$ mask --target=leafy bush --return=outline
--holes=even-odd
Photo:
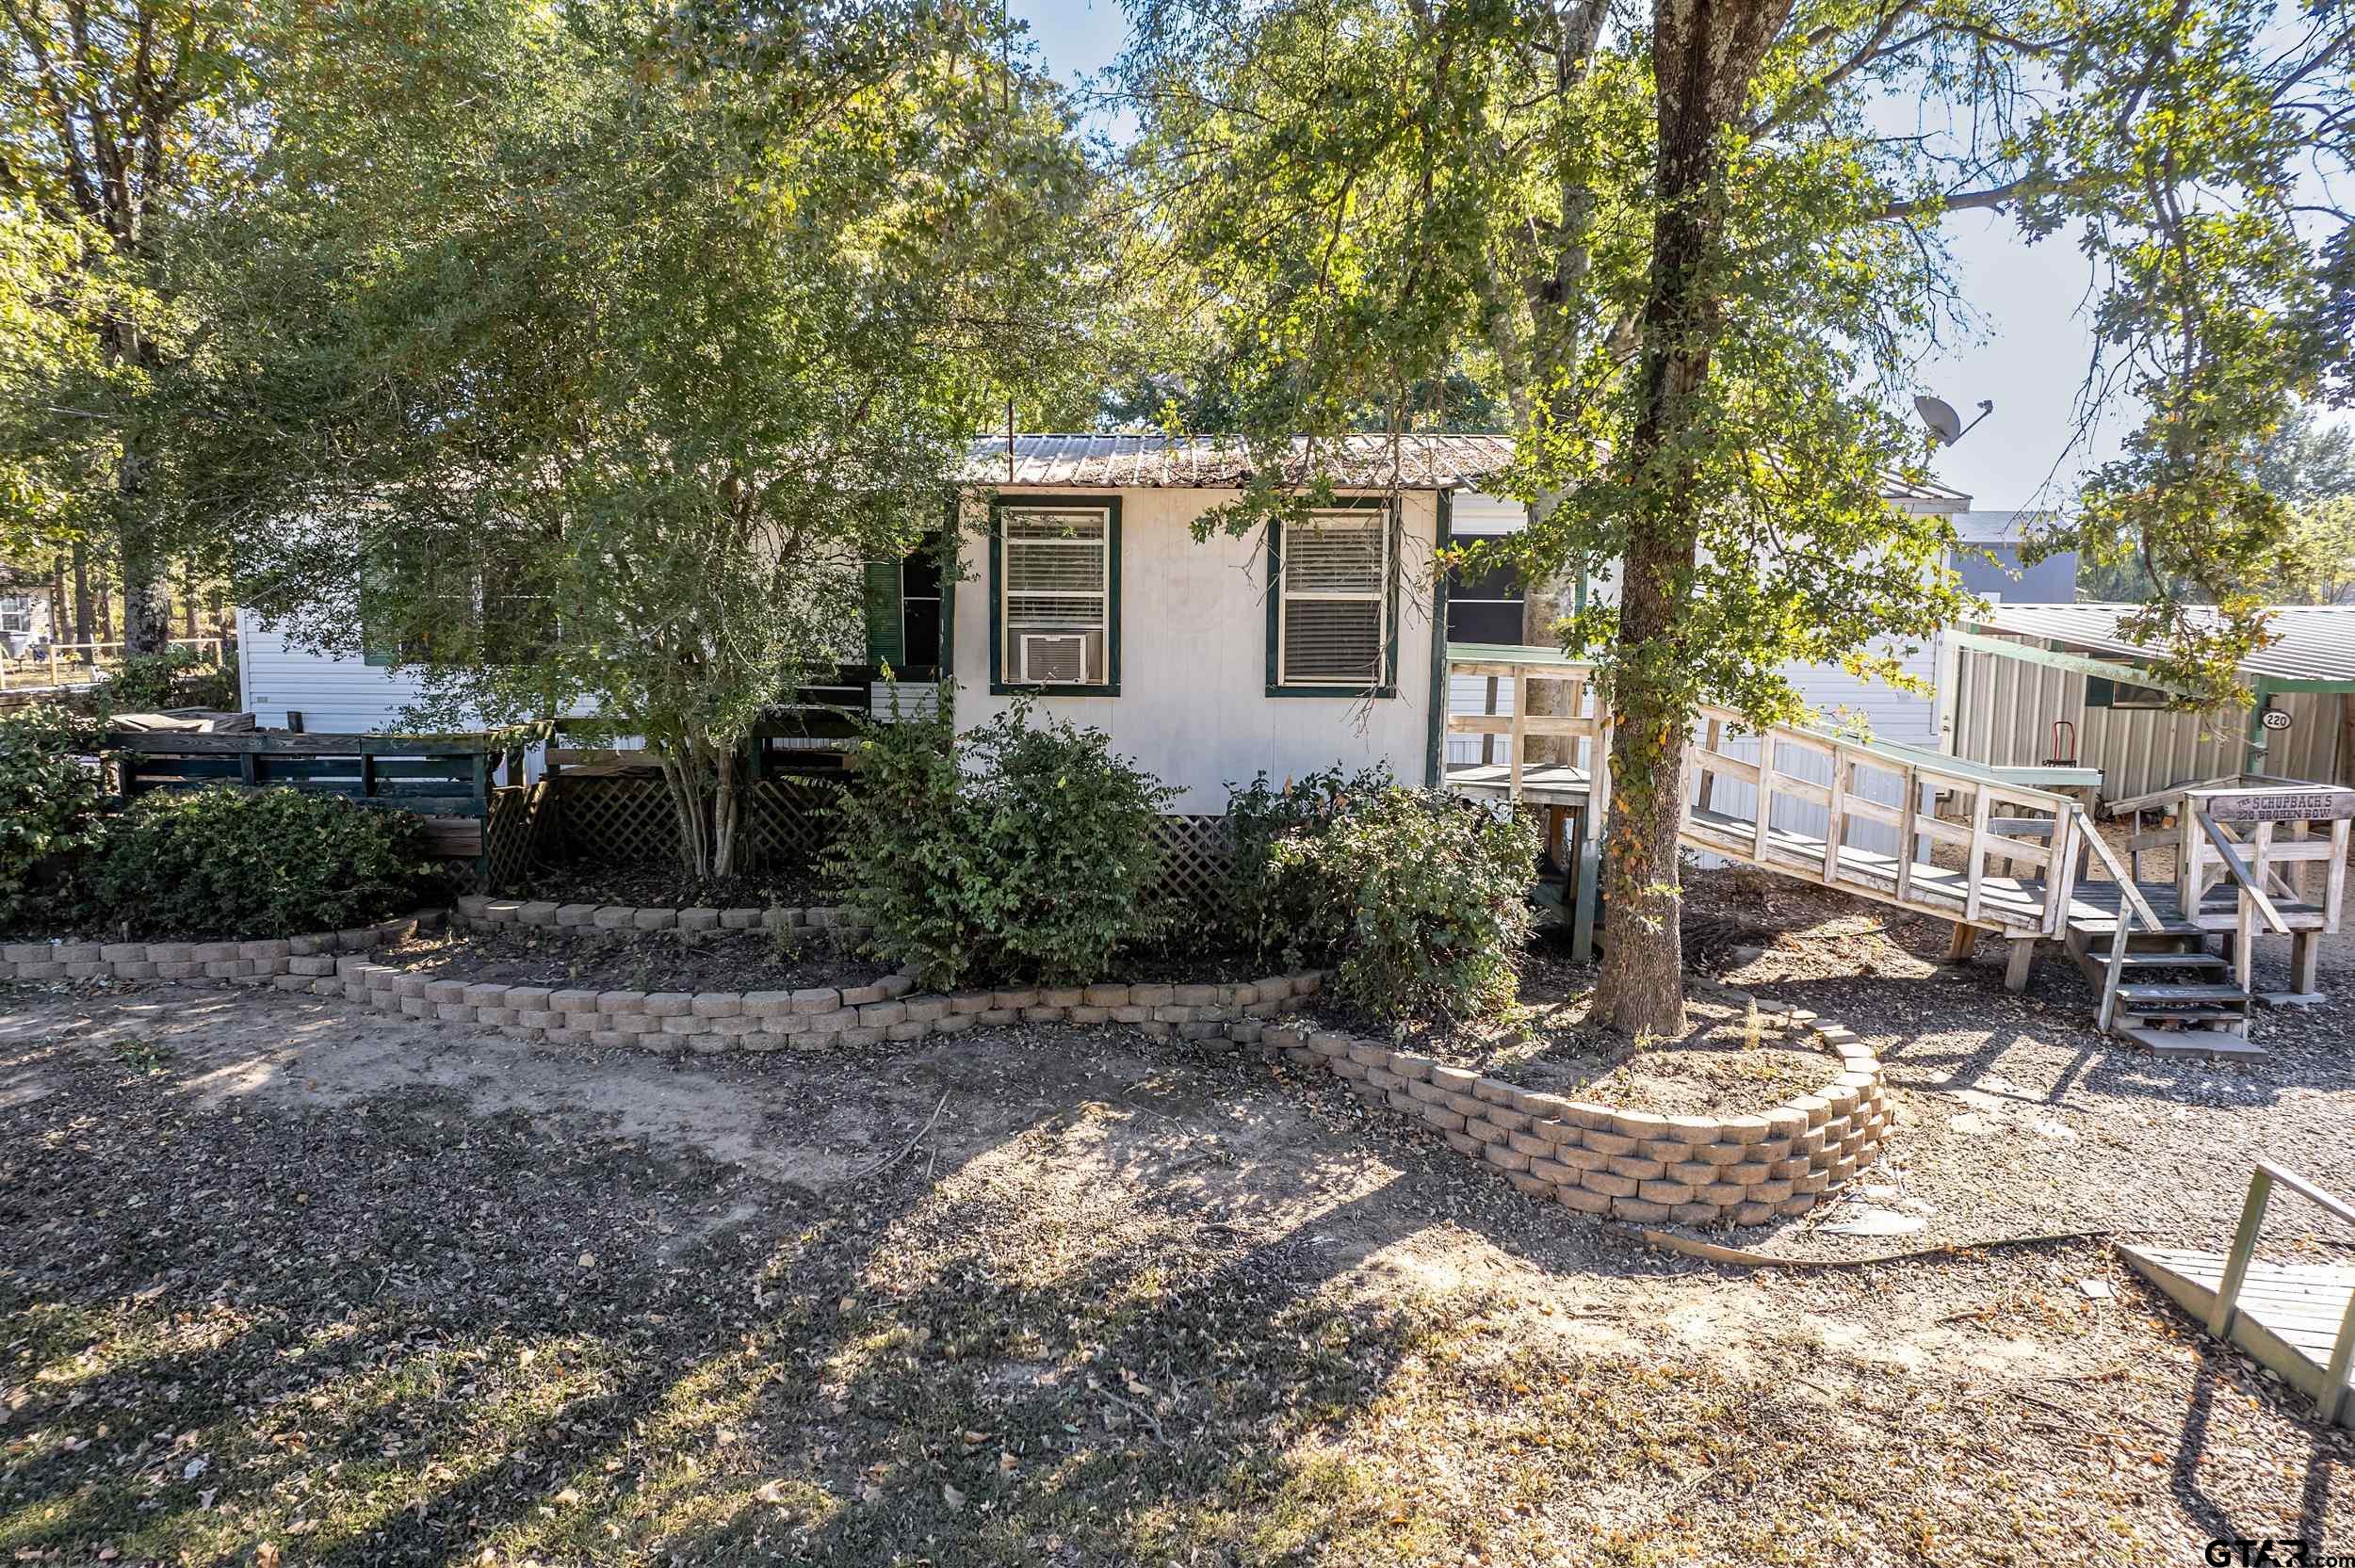
[[[254,790],[218,786],[194,791],[156,792],[142,796],[109,825],[86,881],[91,914],[109,928],[138,933],[185,933],[220,937],[270,937],[347,927],[414,907],[430,873],[422,818],[410,814],[362,805],[345,798],[280,788]]]
[[[50,900],[42,895],[61,889],[78,858],[99,843],[102,832],[103,780],[83,758],[93,752],[97,736],[91,721],[58,706],[36,705],[0,717],[0,929],[36,923]]]
[[[1348,775],[1340,768],[1310,773],[1275,789],[1262,770],[1245,787],[1227,784],[1226,823],[1234,853],[1229,875],[1230,898],[1243,924],[1243,940],[1261,957],[1280,956],[1294,945],[1293,937],[1314,915],[1307,902],[1309,887],[1303,878],[1276,876],[1273,857],[1277,844],[1302,836],[1319,836],[1349,807],[1398,787],[1387,764],[1378,764]]]
[[[1464,1016],[1502,1006],[1514,994],[1520,954],[1531,926],[1527,898],[1537,844],[1535,829],[1524,818],[1435,793],[1391,787],[1335,799],[1333,809],[1289,831],[1268,849],[1269,905],[1293,923],[1280,934],[1287,961],[1330,965],[1330,989],[1340,998],[1387,1014]]]
[[[182,705],[219,706],[207,699],[219,695],[219,672],[193,648],[173,646],[159,654],[130,656],[96,689],[95,698],[106,714],[152,712]],[[227,702],[235,703],[235,687],[232,675]],[[190,683],[198,683],[197,690],[189,690]]]
[[[1110,752],[1106,735],[1051,720],[1034,728],[1025,708],[1018,706],[958,738],[947,719],[865,727],[856,755],[856,780],[842,802],[840,831],[827,854],[826,870],[844,900],[872,923],[874,946],[887,958],[915,964],[925,985],[944,990],[983,980],[1079,984],[1102,978],[1121,945],[1150,937],[1161,920],[1145,907],[1158,863],[1155,824],[1176,792]]]

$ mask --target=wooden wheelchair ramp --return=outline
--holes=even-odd
[[[1731,710],[1704,707],[1687,760],[1696,787],[1680,837],[1689,848],[2015,940],[2059,937],[2069,906],[2084,817],[2073,797],[2020,783],[2001,770],[1910,747],[1861,739],[1812,726],[1782,725],[1752,730]]]
[[[2271,1190],[2280,1185],[2355,1225],[2355,1210],[2292,1172],[2260,1161],[2231,1253],[2121,1245],[2120,1251],[2134,1269],[2218,1337],[2244,1350],[2315,1403],[2324,1420],[2355,1429],[2355,1398],[2348,1394],[2350,1361],[2355,1359],[2355,1266],[2275,1264],[2254,1258],[2255,1243]]]

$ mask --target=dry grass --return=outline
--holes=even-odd
[[[0,1003],[0,1549],[20,1561],[134,1563],[1521,1564],[2039,1563],[2064,1553],[2134,1563],[2192,1562],[2217,1534],[2355,1542],[2355,1448],[2156,1304],[2090,1244],[1798,1275],[1736,1274],[1613,1248],[1584,1220],[1535,1204],[1329,1083],[1112,1030],[997,1033],[940,1050],[740,1064],[545,1052],[269,995],[222,997],[209,1023],[180,991],[130,999]],[[719,1142],[708,1107],[740,1104],[763,1146]],[[950,1111],[905,1159],[846,1182],[903,1144],[945,1093]],[[695,1111],[673,1130],[630,1120],[627,1107],[668,1099]],[[801,1151],[790,1181],[763,1162],[771,1148]]]

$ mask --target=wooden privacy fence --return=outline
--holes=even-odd
[[[520,780],[528,736],[514,732],[440,737],[283,732],[196,733],[165,731],[112,733],[103,742],[111,758],[114,790],[126,800],[157,790],[199,788],[219,784],[253,787],[284,786],[310,793],[332,794],[425,816],[430,852],[441,857],[473,860],[479,881],[490,881],[494,864],[493,801],[495,779]],[[528,816],[510,808],[506,820],[528,824]]]

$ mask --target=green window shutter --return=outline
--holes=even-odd
[[[870,666],[890,665],[896,668],[906,664],[901,605],[901,568],[899,560],[870,560],[865,565],[864,613],[868,662]]]

